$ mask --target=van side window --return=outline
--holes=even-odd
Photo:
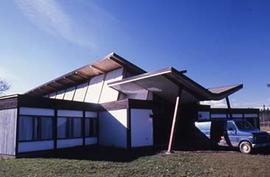
[[[232,130],[236,130],[235,125],[231,122],[227,122],[227,130],[230,130],[228,131]]]

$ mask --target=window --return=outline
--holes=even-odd
[[[88,137],[96,137],[97,135],[97,122],[96,118],[86,118],[85,121],[85,136]]]
[[[59,117],[58,120],[58,138],[62,139],[69,138],[78,138],[82,137],[82,118],[78,118],[64,117]]]
[[[52,118],[41,118],[39,119],[40,121],[40,136],[41,138],[39,139],[52,139],[53,135],[53,130],[52,126],[53,128]]]
[[[236,130],[235,126],[232,122],[228,122],[227,125],[227,130],[232,131]]]
[[[47,140],[52,139],[53,131],[52,124],[52,118],[50,117],[44,117],[26,116],[21,116],[19,119],[19,141],[30,141],[43,140]]]
[[[245,120],[237,120],[236,122],[235,120],[236,126],[237,126],[239,130],[246,131],[256,130],[256,129],[253,125],[249,124],[251,123]]]

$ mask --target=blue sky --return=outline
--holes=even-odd
[[[237,83],[244,83],[244,89],[230,97],[234,107],[257,107],[263,104],[270,107],[270,88],[265,87],[270,81],[270,10],[270,1],[250,0],[221,0],[217,1],[185,0],[166,1],[152,0],[145,1],[141,0],[134,1],[128,0],[56,0],[1,0],[0,5],[0,77],[10,82],[12,87],[8,94],[17,93],[22,93],[71,70],[94,61],[106,55],[111,52],[115,52],[148,71],[154,70],[169,66],[173,66],[178,69],[188,69],[187,75],[205,87],[212,87]]]

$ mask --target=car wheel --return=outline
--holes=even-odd
[[[250,143],[246,141],[244,141],[240,143],[239,148],[240,152],[247,154],[251,153],[252,149],[252,147]]]

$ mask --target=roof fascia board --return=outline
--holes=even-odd
[[[111,53],[109,56],[109,58],[121,65],[124,66],[129,66],[129,67],[134,69],[137,70],[138,75],[139,74],[144,73],[146,73],[146,71],[132,63],[122,57],[115,53]]]
[[[113,86],[127,83],[137,81],[142,79],[146,79],[148,78],[157,76],[170,73],[172,72],[172,69],[170,68],[164,68],[166,69],[157,70],[159,71],[150,72],[134,76],[126,78],[127,79],[123,79],[119,81],[115,81],[108,83],[108,86]]]

